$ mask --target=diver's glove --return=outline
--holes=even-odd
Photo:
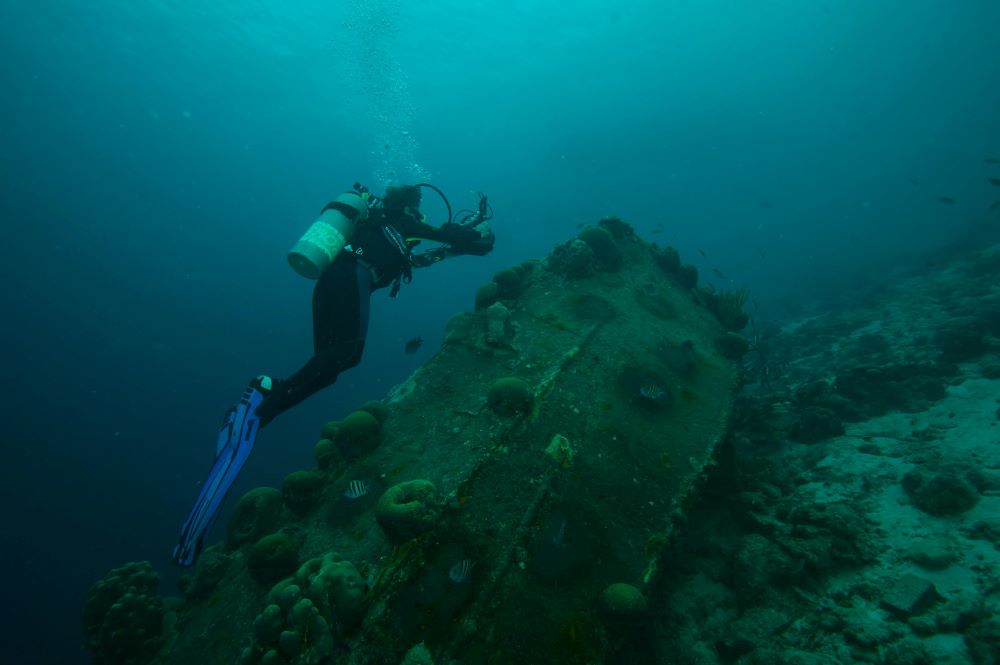
[[[473,226],[450,223],[444,224],[441,228],[441,241],[446,242],[458,253],[482,256],[487,254],[492,250],[495,243],[495,236],[486,221]]]

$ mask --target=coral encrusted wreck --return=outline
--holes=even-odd
[[[545,260],[530,260],[502,272],[475,297],[476,311],[458,314],[447,324],[442,349],[376,406],[368,405],[321,428],[316,469],[290,470],[282,489],[256,490],[239,502],[227,540],[207,549],[183,596],[161,600],[154,592],[148,565],[121,569],[95,589],[87,613],[87,646],[101,663],[318,665],[322,663],[446,663],[609,662],[618,653],[644,654],[638,630],[654,613],[645,600],[662,564],[659,558],[725,431],[737,381],[738,361],[726,352],[728,332],[657,247],[640,239],[625,221],[609,217],[553,251]]]

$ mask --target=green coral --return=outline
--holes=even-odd
[[[683,287],[689,289],[693,289],[697,286],[698,280],[698,272],[696,267],[691,264],[683,264],[679,266],[676,276],[679,284]]]
[[[275,587],[279,593],[272,591],[268,596],[269,603],[254,621],[254,647],[244,650],[240,665],[318,665],[327,661],[333,652],[334,640],[329,624],[309,598],[303,598],[298,585],[282,583]]]
[[[509,268],[500,271],[493,276],[493,282],[498,285],[500,296],[504,298],[516,298],[521,292],[523,288],[521,273],[516,268]]]
[[[280,532],[263,537],[257,541],[248,555],[247,564],[251,577],[260,584],[264,586],[270,585],[288,576],[295,571],[299,564],[299,551],[301,544],[300,539],[287,532]]]
[[[610,232],[606,228],[590,226],[583,229],[578,235],[579,239],[584,241],[593,251],[596,262],[600,268],[610,271],[617,271],[622,267],[623,261],[622,253]]]
[[[681,262],[679,252],[671,246],[667,246],[661,250],[657,251],[654,257],[657,264],[667,273],[672,276],[677,276],[681,267]]]
[[[149,662],[162,647],[164,614],[163,600],[156,594],[159,578],[148,561],[131,563],[113,570],[89,589],[82,616],[86,649],[92,652],[94,664],[128,664]]]
[[[570,442],[568,438],[560,434],[555,434],[544,452],[558,465],[565,468],[571,466],[576,455],[576,451]]]
[[[372,415],[378,422],[380,426],[384,425],[386,421],[389,417],[391,412],[389,406],[382,402],[377,400],[374,400],[363,403],[358,409],[358,411],[366,412]]]
[[[287,475],[284,479],[282,489],[282,494],[285,504],[294,512],[299,515],[303,515],[309,512],[318,502],[322,494],[325,482],[325,475],[316,471],[298,471]]]
[[[277,490],[270,487],[259,487],[248,492],[238,501],[229,520],[227,530],[227,541],[230,547],[237,547],[271,533],[278,525],[282,509],[282,494]]]
[[[475,297],[475,310],[478,311],[484,310],[499,300],[501,292],[500,287],[494,280],[481,286],[477,291]]]
[[[555,247],[547,259],[547,265],[552,271],[570,278],[579,278],[591,275],[595,269],[596,259],[594,250],[584,241],[578,238]]]
[[[376,520],[390,538],[398,542],[405,541],[431,529],[437,521],[439,510],[436,487],[430,481],[419,479],[397,484],[386,490],[378,501],[375,514]]]
[[[326,438],[322,438],[314,445],[313,452],[314,458],[319,469],[324,470],[328,470],[336,464],[340,457],[332,440]]]
[[[645,612],[647,605],[646,600],[640,590],[630,584],[616,583],[606,587],[602,593],[601,600],[602,607],[612,618],[631,619]]]
[[[320,440],[314,445],[313,454],[318,468],[328,472],[341,462],[355,459],[374,449],[380,443],[382,426],[390,416],[392,410],[383,401],[373,400],[364,403],[342,421],[329,421],[322,427]]]
[[[336,424],[334,433],[331,438],[337,449],[346,459],[351,460],[357,459],[373,451],[379,444],[381,440],[381,425],[378,419],[367,411],[358,410],[351,413],[342,421]]]
[[[434,665],[434,661],[432,655],[423,642],[420,642],[412,647],[405,655],[401,665]]]
[[[296,571],[295,580],[304,594],[315,606],[321,615],[332,625],[336,622],[345,629],[351,629],[362,617],[367,585],[354,564],[333,552],[329,552],[321,556],[307,561]]]
[[[308,560],[295,571],[294,575],[275,584],[268,593],[265,608],[254,620],[254,645],[243,652],[241,665],[317,665],[327,662],[333,651],[335,630],[348,631],[361,619],[364,607],[366,585],[354,565],[331,551],[322,556]]]
[[[487,329],[486,341],[491,344],[497,344],[504,340],[507,335],[507,322],[510,317],[510,310],[501,303],[497,302],[486,309]]]
[[[265,607],[263,611],[254,619],[254,633],[257,640],[261,643],[266,644],[278,641],[280,635],[285,626],[283,608],[277,604],[271,603]],[[288,611],[292,606],[288,606]],[[269,600],[272,598],[269,594]]]
[[[610,215],[599,220],[598,225],[608,231],[617,240],[624,240],[632,238],[635,236],[634,228],[628,223],[616,216]]]
[[[496,380],[491,387],[488,396],[488,404],[495,413],[502,416],[528,415],[533,408],[534,398],[529,385],[522,379],[515,377],[507,377]]]

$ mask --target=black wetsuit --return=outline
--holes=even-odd
[[[370,294],[391,284],[393,297],[402,281],[409,281],[411,267],[422,265],[410,252],[410,240],[425,239],[448,244],[455,253],[484,255],[493,249],[493,235],[485,236],[473,228],[456,224],[435,227],[422,222],[419,215],[406,211],[389,212],[376,208],[355,230],[350,247],[353,251],[342,251],[315,284],[312,301],[314,344],[314,355],[302,368],[286,379],[275,381],[270,392],[257,410],[262,428],[275,417],[323,388],[333,384],[340,373],[358,364],[362,357],[368,325]]]

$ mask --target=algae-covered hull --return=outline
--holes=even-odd
[[[728,336],[698,290],[683,286],[675,261],[620,227],[612,226],[618,258],[607,254],[611,234],[596,228],[556,250],[547,262],[531,262],[501,273],[477,295],[477,311],[452,318],[440,351],[382,403],[327,426],[316,450],[319,469],[290,475],[282,490],[240,500],[226,542],[208,550],[183,599],[166,603],[171,625],[156,644],[155,663],[389,663],[412,662],[505,663],[600,663],[636,649],[636,637],[650,613],[643,592],[654,576],[672,524],[724,433],[736,377],[736,363],[721,354]]]

